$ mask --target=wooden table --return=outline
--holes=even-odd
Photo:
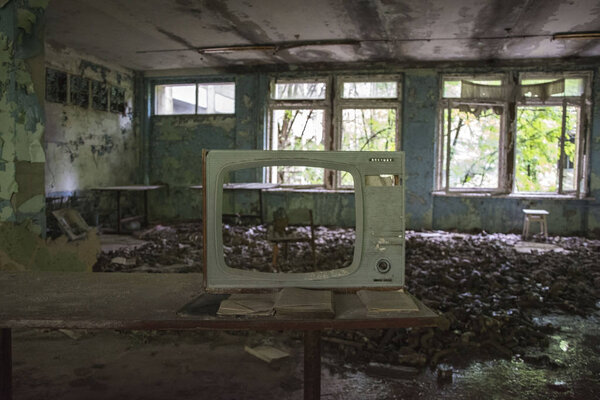
[[[223,190],[258,190],[259,198],[259,218],[262,224],[263,220],[263,210],[262,191],[265,190],[277,188],[281,185],[274,183],[250,182],[252,183],[229,183],[223,184]],[[200,185],[191,185],[190,187],[191,189],[202,190],[204,186]]]
[[[429,327],[437,325],[438,315],[418,301],[419,311],[386,318],[367,318],[365,308],[355,294],[335,294],[336,316],[332,319],[279,319],[274,317],[252,318],[217,317],[216,312],[223,295],[201,294],[202,274],[63,273],[59,272],[31,273],[21,272],[17,273],[0,273],[0,400],[10,400],[12,395],[11,328],[99,329],[148,330],[299,330],[304,331],[304,399],[318,399],[320,394],[320,332],[325,329],[351,329]],[[200,296],[205,311],[192,317],[178,315],[177,310]]]
[[[125,186],[117,186],[95,187],[91,188],[91,190],[98,191],[111,191],[116,192],[117,208],[117,233],[121,233],[121,224],[123,220],[121,217],[121,205],[120,200],[121,192],[129,191],[130,192],[137,192],[142,191],[144,194],[144,224],[147,225],[148,223],[148,191],[158,189],[162,187],[161,185],[127,185]]]

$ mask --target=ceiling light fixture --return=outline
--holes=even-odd
[[[207,47],[197,48],[196,51],[201,54],[222,54],[243,51],[269,51],[276,53],[279,51],[302,47],[342,46],[347,45],[355,46],[360,44],[359,40],[349,39],[351,40],[330,40],[308,41],[303,41],[283,42],[272,44],[246,45],[221,46],[217,47]]]
[[[556,33],[552,35],[552,40],[563,39],[600,39],[600,31],[590,31],[586,32],[564,32]]]
[[[203,54],[218,54],[229,53],[237,51],[275,51],[278,47],[274,45],[240,45],[238,46],[212,47],[200,48],[197,49],[198,53]]]

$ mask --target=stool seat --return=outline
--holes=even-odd
[[[524,217],[524,224],[522,237],[525,241],[529,235],[530,223],[533,222],[538,222],[540,226],[540,233],[546,238],[548,237],[547,222],[546,216],[550,214],[547,210],[537,209],[523,209]]]
[[[523,213],[527,215],[549,215],[549,212],[545,210],[537,209],[522,209]]]

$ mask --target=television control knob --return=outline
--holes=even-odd
[[[391,263],[386,259],[379,259],[381,260],[377,261],[377,265],[376,265],[378,272],[383,274],[388,273],[391,269]]]

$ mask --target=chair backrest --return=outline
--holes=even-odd
[[[290,209],[287,210],[281,207],[273,212],[273,232],[276,234],[283,235],[287,232],[287,227],[291,225],[305,225],[309,224],[310,227],[311,237],[314,238],[314,226],[313,213],[311,209],[304,208]]]

